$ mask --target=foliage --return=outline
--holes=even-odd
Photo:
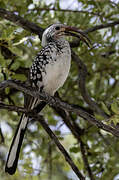
[[[10,177],[4,173],[4,167],[6,155],[21,114],[14,112],[10,112],[6,110],[1,110],[0,113],[1,132],[0,155],[0,167],[3,171],[0,171],[0,178],[5,180],[10,179],[15,180],[23,179],[25,180],[30,179],[35,180],[40,179],[44,180],[49,179],[55,180],[56,179],[71,179],[73,180],[77,178],[73,173],[63,157],[47,134],[38,122],[30,123],[26,135],[23,145],[17,172],[14,176]],[[119,54],[119,42],[118,26],[112,26],[112,27],[101,29],[88,34],[94,47],[90,49],[83,44],[73,49],[83,62],[86,65],[88,73],[86,81],[86,88],[90,96],[109,117],[109,119],[105,121],[104,117],[94,112],[96,118],[104,123],[118,127],[119,119],[119,62],[118,58]],[[118,20],[119,11],[118,10],[119,6],[117,2],[109,0],[86,0],[75,1],[69,0],[63,8],[64,3],[60,0],[49,2],[45,0],[41,1],[39,0],[29,1],[21,0],[6,1],[0,0],[0,7],[12,11],[26,19],[44,28],[51,24],[58,22],[65,23],[72,26],[79,27],[82,31],[100,24],[104,24]],[[0,46],[1,50],[0,57],[0,82],[7,79],[17,79],[23,81],[27,80],[27,69],[31,66],[33,59],[41,47],[38,36],[26,30],[7,20],[0,18]],[[92,125],[88,122],[79,117],[75,113],[70,113],[70,115],[73,119],[84,132],[80,138],[83,143],[90,168],[95,180],[96,179],[111,180],[119,174],[118,151],[119,140],[111,134],[110,134]],[[43,115],[52,129],[70,154],[72,158],[86,178],[90,179],[88,172],[85,167],[85,163],[82,156],[80,143],[75,139],[71,132],[62,121],[62,117],[51,108],[47,107],[43,112]],[[59,91],[60,97],[69,103],[76,104],[88,110],[92,109],[83,98],[78,84],[79,76],[76,62],[72,61],[72,65],[70,73],[66,83]],[[23,94],[13,89],[8,88],[0,94],[0,100],[5,102],[7,104],[11,104],[19,106],[23,106]],[[65,8],[65,11],[60,10]],[[67,11],[69,9],[72,11]]]

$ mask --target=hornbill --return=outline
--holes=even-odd
[[[61,87],[62,87],[68,76],[71,64],[71,51],[69,43],[64,37],[67,36],[74,36],[85,42],[88,46],[89,44],[89,40],[85,34],[80,30],[74,27],[69,26],[61,24],[53,24],[48,27],[43,33],[42,38],[42,48],[35,58],[35,59],[30,69],[29,74],[29,81],[32,87],[36,88],[41,92],[45,92],[51,96],[53,96],[56,91]],[[24,114],[21,117],[14,137],[9,151],[6,164],[5,171],[12,175],[13,174],[15,173],[17,166],[20,150],[24,136],[27,126],[28,123],[30,119],[31,118]],[[38,111],[39,112],[43,109],[46,104],[46,102],[41,101],[40,103],[37,98],[29,97],[25,97],[25,105],[28,109],[32,109],[38,105],[39,108]]]

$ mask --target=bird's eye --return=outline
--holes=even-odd
[[[58,26],[54,28],[56,29],[54,30],[60,30],[60,27]]]

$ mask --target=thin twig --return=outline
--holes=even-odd
[[[32,10],[45,11],[52,11],[65,12],[69,12],[78,13],[89,14],[97,16],[99,16],[101,15],[97,12],[93,13],[95,12],[81,10],[80,11],[78,10],[64,9],[48,8],[46,7],[43,8],[37,7]]]
[[[90,178],[90,180],[94,180],[94,177],[92,173],[91,169],[89,165],[88,159],[86,154],[86,150],[83,142],[80,138],[80,147],[82,156],[84,163],[86,169]]]
[[[9,111],[14,111],[18,112],[27,113],[29,111],[25,111],[27,110],[23,108],[25,107],[20,107],[12,105],[8,105],[0,101],[0,109],[5,109]]]
[[[52,163],[53,165],[52,158],[52,142],[49,142],[48,147],[48,167],[49,171],[48,176],[48,180],[52,180]]]
[[[4,143],[4,136],[0,125],[0,133],[1,139],[0,143]]]

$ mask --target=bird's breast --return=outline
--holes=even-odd
[[[44,91],[51,95],[55,95],[54,94],[59,88],[63,86],[63,85],[66,80],[69,73],[71,61],[71,53],[69,49],[67,51],[60,53],[55,57],[56,59],[55,61],[51,61],[51,63],[47,64],[45,70],[43,77],[43,81]]]

